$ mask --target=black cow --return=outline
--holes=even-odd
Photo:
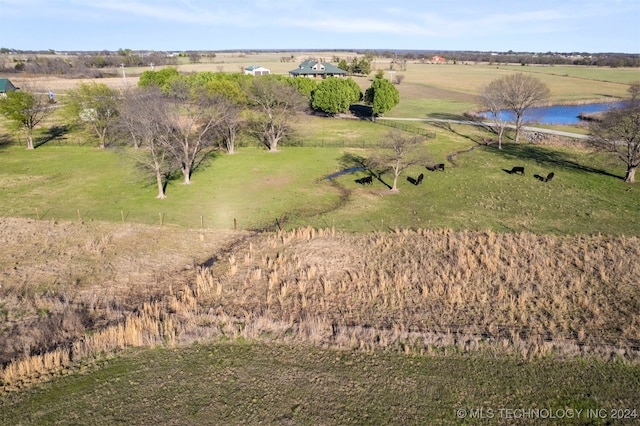
[[[545,179],[545,182],[548,182],[552,180],[554,176],[554,172],[550,172],[552,173],[549,173]]]
[[[444,163],[441,163],[430,166],[426,166],[427,169],[431,171],[444,171],[445,169],[445,165]]]
[[[525,174],[525,168],[522,166],[515,166],[508,172],[511,174],[515,174],[517,173],[523,175]]]
[[[356,183],[363,185],[367,184],[370,185],[372,184],[372,177],[370,176],[366,176],[368,177],[365,177],[355,180]]]
[[[417,185],[421,184],[424,178],[424,174],[421,173],[418,177],[416,181],[415,185]]]

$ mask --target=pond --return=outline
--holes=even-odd
[[[624,102],[618,102],[614,103],[604,103],[577,105],[560,105],[545,107],[531,108],[526,111],[524,118],[524,122],[533,122],[543,124],[554,124],[571,125],[580,123],[582,120],[578,117],[583,113],[592,113],[605,111],[609,109],[622,106]],[[501,113],[501,118],[506,121],[515,121],[515,116],[511,111],[503,110]],[[490,118],[489,112],[480,113],[481,117]]]

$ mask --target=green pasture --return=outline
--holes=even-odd
[[[332,226],[346,231],[366,231],[409,227],[467,229],[491,229],[510,232],[640,234],[640,189],[623,182],[624,167],[611,156],[573,149],[526,144],[506,145],[503,150],[478,144],[487,136],[482,129],[460,125],[410,124],[436,133],[436,138],[424,142],[432,163],[446,163],[445,172],[430,172],[422,165],[413,166],[400,177],[398,194],[389,193],[390,173],[375,178],[373,185],[363,187],[353,181],[371,172],[361,171],[326,180],[326,176],[357,166],[372,153],[372,149],[353,147],[364,141],[370,146],[385,137],[390,128],[368,122],[306,117],[296,137],[275,154],[256,147],[242,147],[235,155],[213,154],[194,172],[191,185],[183,185],[179,176],[168,184],[166,200],[158,200],[154,181],[140,170],[129,150],[100,150],[87,146],[64,146],[50,142],[31,152],[16,146],[5,146],[0,151],[0,214],[51,220],[106,220],[224,229],[232,229],[235,221],[240,229],[274,228],[277,221],[287,227],[312,225],[318,227]],[[526,167],[526,176],[512,175],[503,171],[517,165]],[[415,178],[421,173],[425,174],[423,185],[415,186],[407,180],[408,175]],[[544,176],[553,171],[556,179],[546,183],[534,178],[535,173]]]
[[[0,397],[0,423],[5,424],[74,424],[78,425],[147,424],[337,424],[539,424],[549,422],[548,409],[555,413],[572,413],[566,424],[631,424],[637,421],[640,400],[637,391],[640,372],[637,366],[591,360],[569,360],[541,359],[524,362],[512,358],[451,353],[426,357],[389,353],[356,353],[318,348],[241,342],[228,342],[167,349],[130,350],[113,359],[101,361],[99,368],[90,368],[25,391]],[[516,409],[538,409],[543,415],[532,420],[513,417]],[[628,419],[612,419],[612,409],[628,409]]]

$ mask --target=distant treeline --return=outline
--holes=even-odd
[[[7,49],[0,49],[0,66],[0,72],[9,73],[25,73],[51,75],[64,75],[76,77],[88,77],[95,78],[104,77],[113,74],[113,70],[123,64],[127,67],[153,66],[172,65],[177,65],[177,57],[159,52],[140,54],[133,53],[127,50],[117,52],[75,53],[58,54],[48,52],[30,53],[7,52]]]
[[[52,75],[66,75],[76,77],[103,77],[114,73],[114,69],[123,64],[127,67],[176,65],[179,56],[189,57],[190,62],[198,62],[203,57],[215,57],[215,52],[209,51],[168,52],[144,51],[133,51],[129,48],[116,51],[77,52],[57,52],[52,50],[38,51],[23,51],[5,48],[0,48],[0,72],[9,73],[26,73]],[[612,53],[591,53],[581,52],[561,53],[553,52],[541,53],[519,52],[438,51],[416,50],[357,50],[353,52],[368,58],[379,57],[390,58],[402,65],[408,62],[428,62],[435,56],[441,56],[449,63],[474,63],[540,65],[571,65],[613,67],[640,67],[640,54]],[[249,54],[259,51],[245,51]]]
[[[572,65],[614,67],[640,67],[640,54],[612,53],[595,53],[577,52],[563,53],[553,52],[541,53],[519,52],[488,52],[466,51],[413,51],[395,50],[393,51],[373,51],[378,56],[408,60],[428,61],[434,56],[440,56],[451,63],[463,63],[467,62],[478,63],[516,63],[524,65],[532,64],[543,65]],[[366,53],[362,51],[357,53]]]

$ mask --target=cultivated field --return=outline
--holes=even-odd
[[[388,192],[389,175],[376,176],[371,187],[354,183],[367,172],[348,173],[330,180],[325,177],[360,164],[390,129],[370,122],[306,116],[297,121],[295,134],[273,155],[259,148],[252,136],[243,136],[237,155],[213,154],[194,174],[189,186],[170,181],[166,200],[155,200],[155,190],[128,148],[98,150],[90,136],[74,131],[37,135],[42,145],[28,152],[0,121],[0,383],[0,422],[4,424],[223,423],[315,424],[463,423],[455,409],[492,408],[608,409],[640,408],[640,265],[640,189],[623,182],[624,168],[616,159],[569,140],[548,137],[534,143],[506,144],[502,151],[487,143],[495,136],[484,128],[452,124],[424,123],[410,125],[436,135],[425,142],[432,163],[445,163],[445,172],[429,172],[422,164],[406,170],[396,195]],[[550,86],[554,102],[599,101],[624,97],[638,70],[465,64],[409,64],[399,88],[402,101],[388,117],[457,117],[476,107],[476,96],[481,86],[510,72],[532,72]],[[300,51],[293,62],[280,62],[281,54],[219,54],[212,63],[180,64],[181,71],[233,71],[257,63],[282,74],[310,55]],[[20,85],[56,90],[61,98],[78,80],[10,77]],[[583,424],[617,423],[608,412],[607,419],[584,419]],[[425,173],[423,185],[414,186],[405,178]],[[515,165],[525,166],[525,177],[505,173]],[[555,179],[545,183],[533,177],[554,171]],[[122,77],[98,80],[117,87],[124,84]],[[127,75],[127,84],[134,84],[141,68]],[[379,59],[375,66],[385,70],[389,63]],[[369,87],[369,78],[358,78],[361,87]],[[331,52],[324,59],[351,54]]]

